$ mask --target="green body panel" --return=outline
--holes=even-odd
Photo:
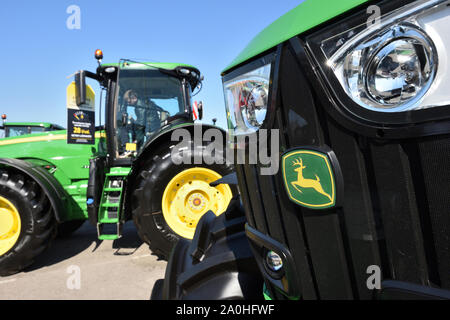
[[[275,21],[255,37],[247,46],[231,63],[223,72],[226,72],[232,68],[295,36],[311,29],[357,6],[369,1],[369,0],[307,0]]]
[[[86,192],[89,175],[89,159],[102,153],[104,149],[105,139],[100,137],[100,133],[96,133],[96,145],[67,144],[65,130],[47,132],[0,139],[0,158],[11,158],[23,160],[42,166],[50,166],[46,168],[58,181],[63,187],[69,196],[69,202],[67,205],[67,220],[79,219],[83,219],[87,218],[86,200]]]

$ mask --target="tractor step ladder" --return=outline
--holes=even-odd
[[[130,171],[130,168],[111,168],[110,172],[106,174],[98,215],[98,221],[97,225],[98,239],[103,240],[112,240],[119,239],[122,234],[122,230],[123,222],[121,218],[121,210],[123,201],[124,185],[127,177]]]

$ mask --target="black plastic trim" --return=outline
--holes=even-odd
[[[246,234],[249,240],[249,242],[256,258],[257,264],[265,279],[281,293],[291,299],[299,299],[302,294],[301,286],[297,280],[298,276],[295,271],[296,270],[293,258],[288,248],[282,244],[253,228],[246,223],[245,228]],[[282,272],[278,273],[270,272],[265,265],[265,254],[269,251],[273,251],[279,255],[282,258],[283,264]]]
[[[450,291],[432,287],[419,285],[400,281],[386,280],[381,283],[381,291],[377,294],[377,298],[383,300],[450,300]]]

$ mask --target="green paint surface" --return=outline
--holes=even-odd
[[[295,8],[278,19],[266,28],[254,38],[223,72],[225,73],[230,69],[260,54],[293,37],[311,29],[343,13],[369,1],[370,0],[306,0]]]

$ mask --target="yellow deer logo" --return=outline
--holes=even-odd
[[[299,188],[312,188],[317,192],[325,196],[331,200],[329,201],[332,201],[332,197],[324,191],[322,186],[320,182],[320,178],[316,175],[315,174],[316,179],[308,179],[304,178],[303,174],[303,170],[307,167],[303,165],[303,161],[301,157],[292,162],[294,166],[298,166],[299,167],[293,170],[296,171],[298,175],[296,181],[291,182],[292,186],[301,193],[303,193],[301,189]]]

